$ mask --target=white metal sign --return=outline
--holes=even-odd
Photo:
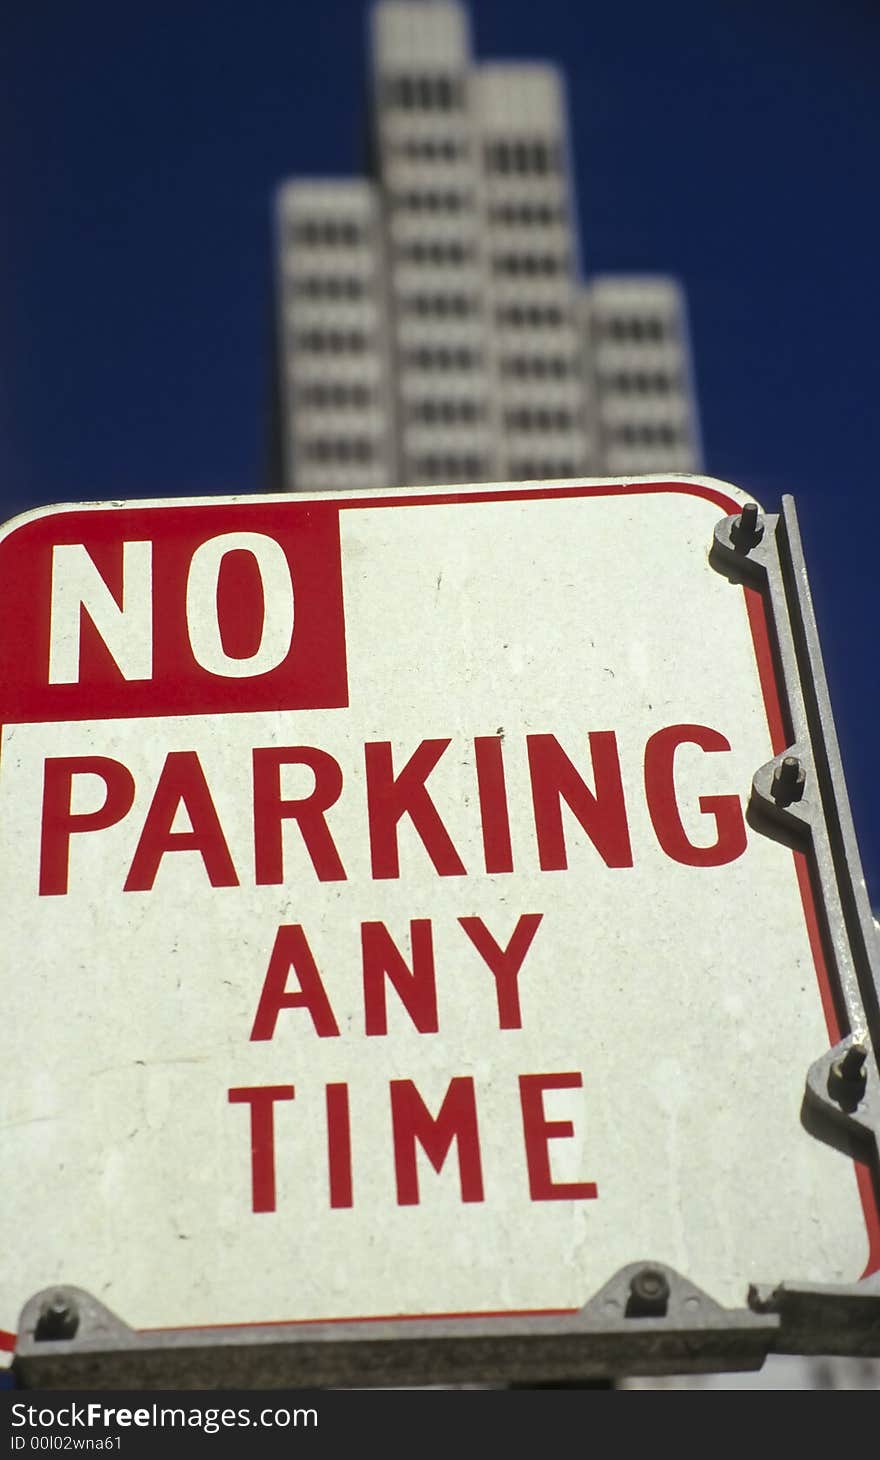
[[[745,813],[753,774],[787,744],[759,592],[731,583],[707,561],[714,525],[746,500],[723,484],[691,479],[70,507],[39,512],[10,524],[0,545],[3,584],[0,797],[3,907],[2,1138],[4,1229],[0,1322],[9,1348],[22,1305],[39,1290],[73,1282],[136,1328],[575,1311],[622,1266],[648,1255],[671,1265],[723,1305],[742,1305],[748,1283],[788,1275],[807,1282],[853,1283],[878,1262],[878,1214],[867,1167],[807,1133],[801,1119],[805,1069],[841,1036],[804,854],[751,829]]]

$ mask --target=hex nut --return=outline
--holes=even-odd
[[[645,1266],[634,1273],[630,1281],[630,1295],[626,1310],[627,1317],[650,1317],[663,1316],[667,1310],[670,1294],[670,1288],[667,1276],[659,1267]]]
[[[73,1338],[79,1326],[79,1314],[75,1301],[63,1292],[58,1291],[42,1304],[34,1335],[37,1340],[63,1340]]]

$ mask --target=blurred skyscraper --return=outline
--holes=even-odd
[[[466,9],[454,0],[380,0],[371,13],[371,107],[373,176],[361,180],[289,180],[279,191],[276,215],[280,408],[284,486],[299,491],[701,469],[684,299],[679,284],[667,277],[618,275],[582,281],[562,75],[548,63],[473,63]]]
[[[701,450],[684,294],[676,279],[655,275],[583,276],[562,72],[549,63],[474,63],[466,8],[455,0],[378,0],[371,11],[371,177],[354,179],[291,179],[279,189],[276,208],[277,321],[284,485],[293,491],[702,470]],[[872,1360],[780,1358],[756,1373],[623,1380],[623,1388],[875,1388],[880,1386],[880,1366]]]

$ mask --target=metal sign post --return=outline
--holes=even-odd
[[[792,505],[771,517],[723,482],[655,479],[77,506],[43,510],[9,524],[0,542],[4,611],[0,631],[0,864],[5,904],[2,1144],[10,1182],[0,1320],[21,1384],[37,1386],[284,1386],[556,1381],[592,1375],[758,1367],[769,1351],[880,1354],[878,947],[853,832]]]

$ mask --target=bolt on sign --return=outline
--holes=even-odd
[[[759,1364],[772,1347],[878,1352],[878,1288],[876,960],[790,502],[771,517],[724,483],[688,478],[68,506],[36,511],[9,524],[2,539],[0,812],[6,1016],[2,1024],[4,1244],[0,1321],[25,1383],[140,1380],[311,1383],[541,1378],[618,1369]]]

